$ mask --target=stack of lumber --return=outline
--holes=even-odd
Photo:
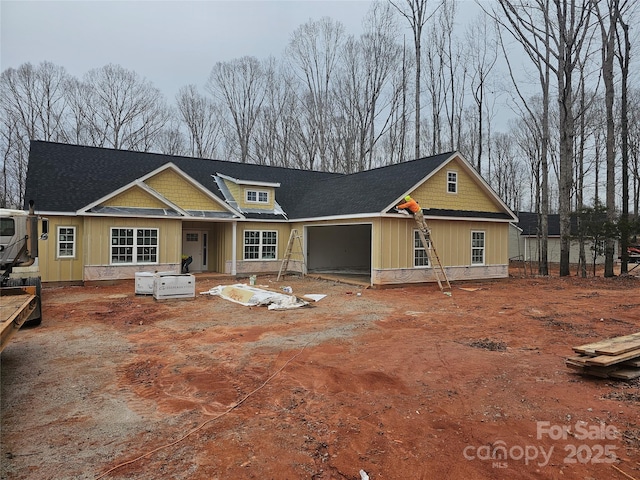
[[[629,380],[640,377],[640,332],[632,334],[613,338],[572,348],[578,355],[567,358],[565,362],[568,367],[576,369],[582,373],[603,378],[613,378]]]

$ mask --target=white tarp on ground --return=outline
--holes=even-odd
[[[280,310],[298,308],[309,304],[307,302],[298,298],[294,295],[265,290],[244,284],[236,284],[232,285],[221,285],[213,288],[206,292],[201,292],[201,294],[215,295],[230,301],[246,306],[262,306],[267,305],[269,310]]]

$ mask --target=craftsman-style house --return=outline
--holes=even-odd
[[[136,272],[179,271],[182,255],[192,256],[191,272],[216,272],[239,276],[279,272],[290,238],[297,239],[300,249],[293,249],[287,270],[298,272],[347,272],[367,275],[372,285],[430,282],[436,279],[411,217],[393,208],[409,193],[422,205],[433,242],[449,280],[508,277],[509,249],[509,224],[518,219],[460,153],[452,152],[348,175],[45,142],[32,141],[24,199],[34,200],[39,217],[49,219],[49,237],[39,243],[39,264],[43,282],[81,282],[133,278]]]

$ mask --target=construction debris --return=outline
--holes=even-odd
[[[308,305],[308,303],[294,295],[270,291],[243,284],[230,285],[213,287],[209,290],[200,294],[219,296],[227,300],[246,306],[268,306],[268,310],[283,310],[297,308]]]
[[[640,377],[640,332],[632,334],[613,338],[589,344],[573,347],[574,352],[580,355],[570,357],[565,360],[567,366],[577,370],[581,373],[602,378],[612,378],[630,380]]]

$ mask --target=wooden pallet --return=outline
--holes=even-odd
[[[602,378],[615,378],[628,380],[640,377],[640,332],[634,334],[617,337],[589,344],[573,347],[574,352],[580,355],[565,358],[565,364],[570,368],[576,369],[581,373]]]

